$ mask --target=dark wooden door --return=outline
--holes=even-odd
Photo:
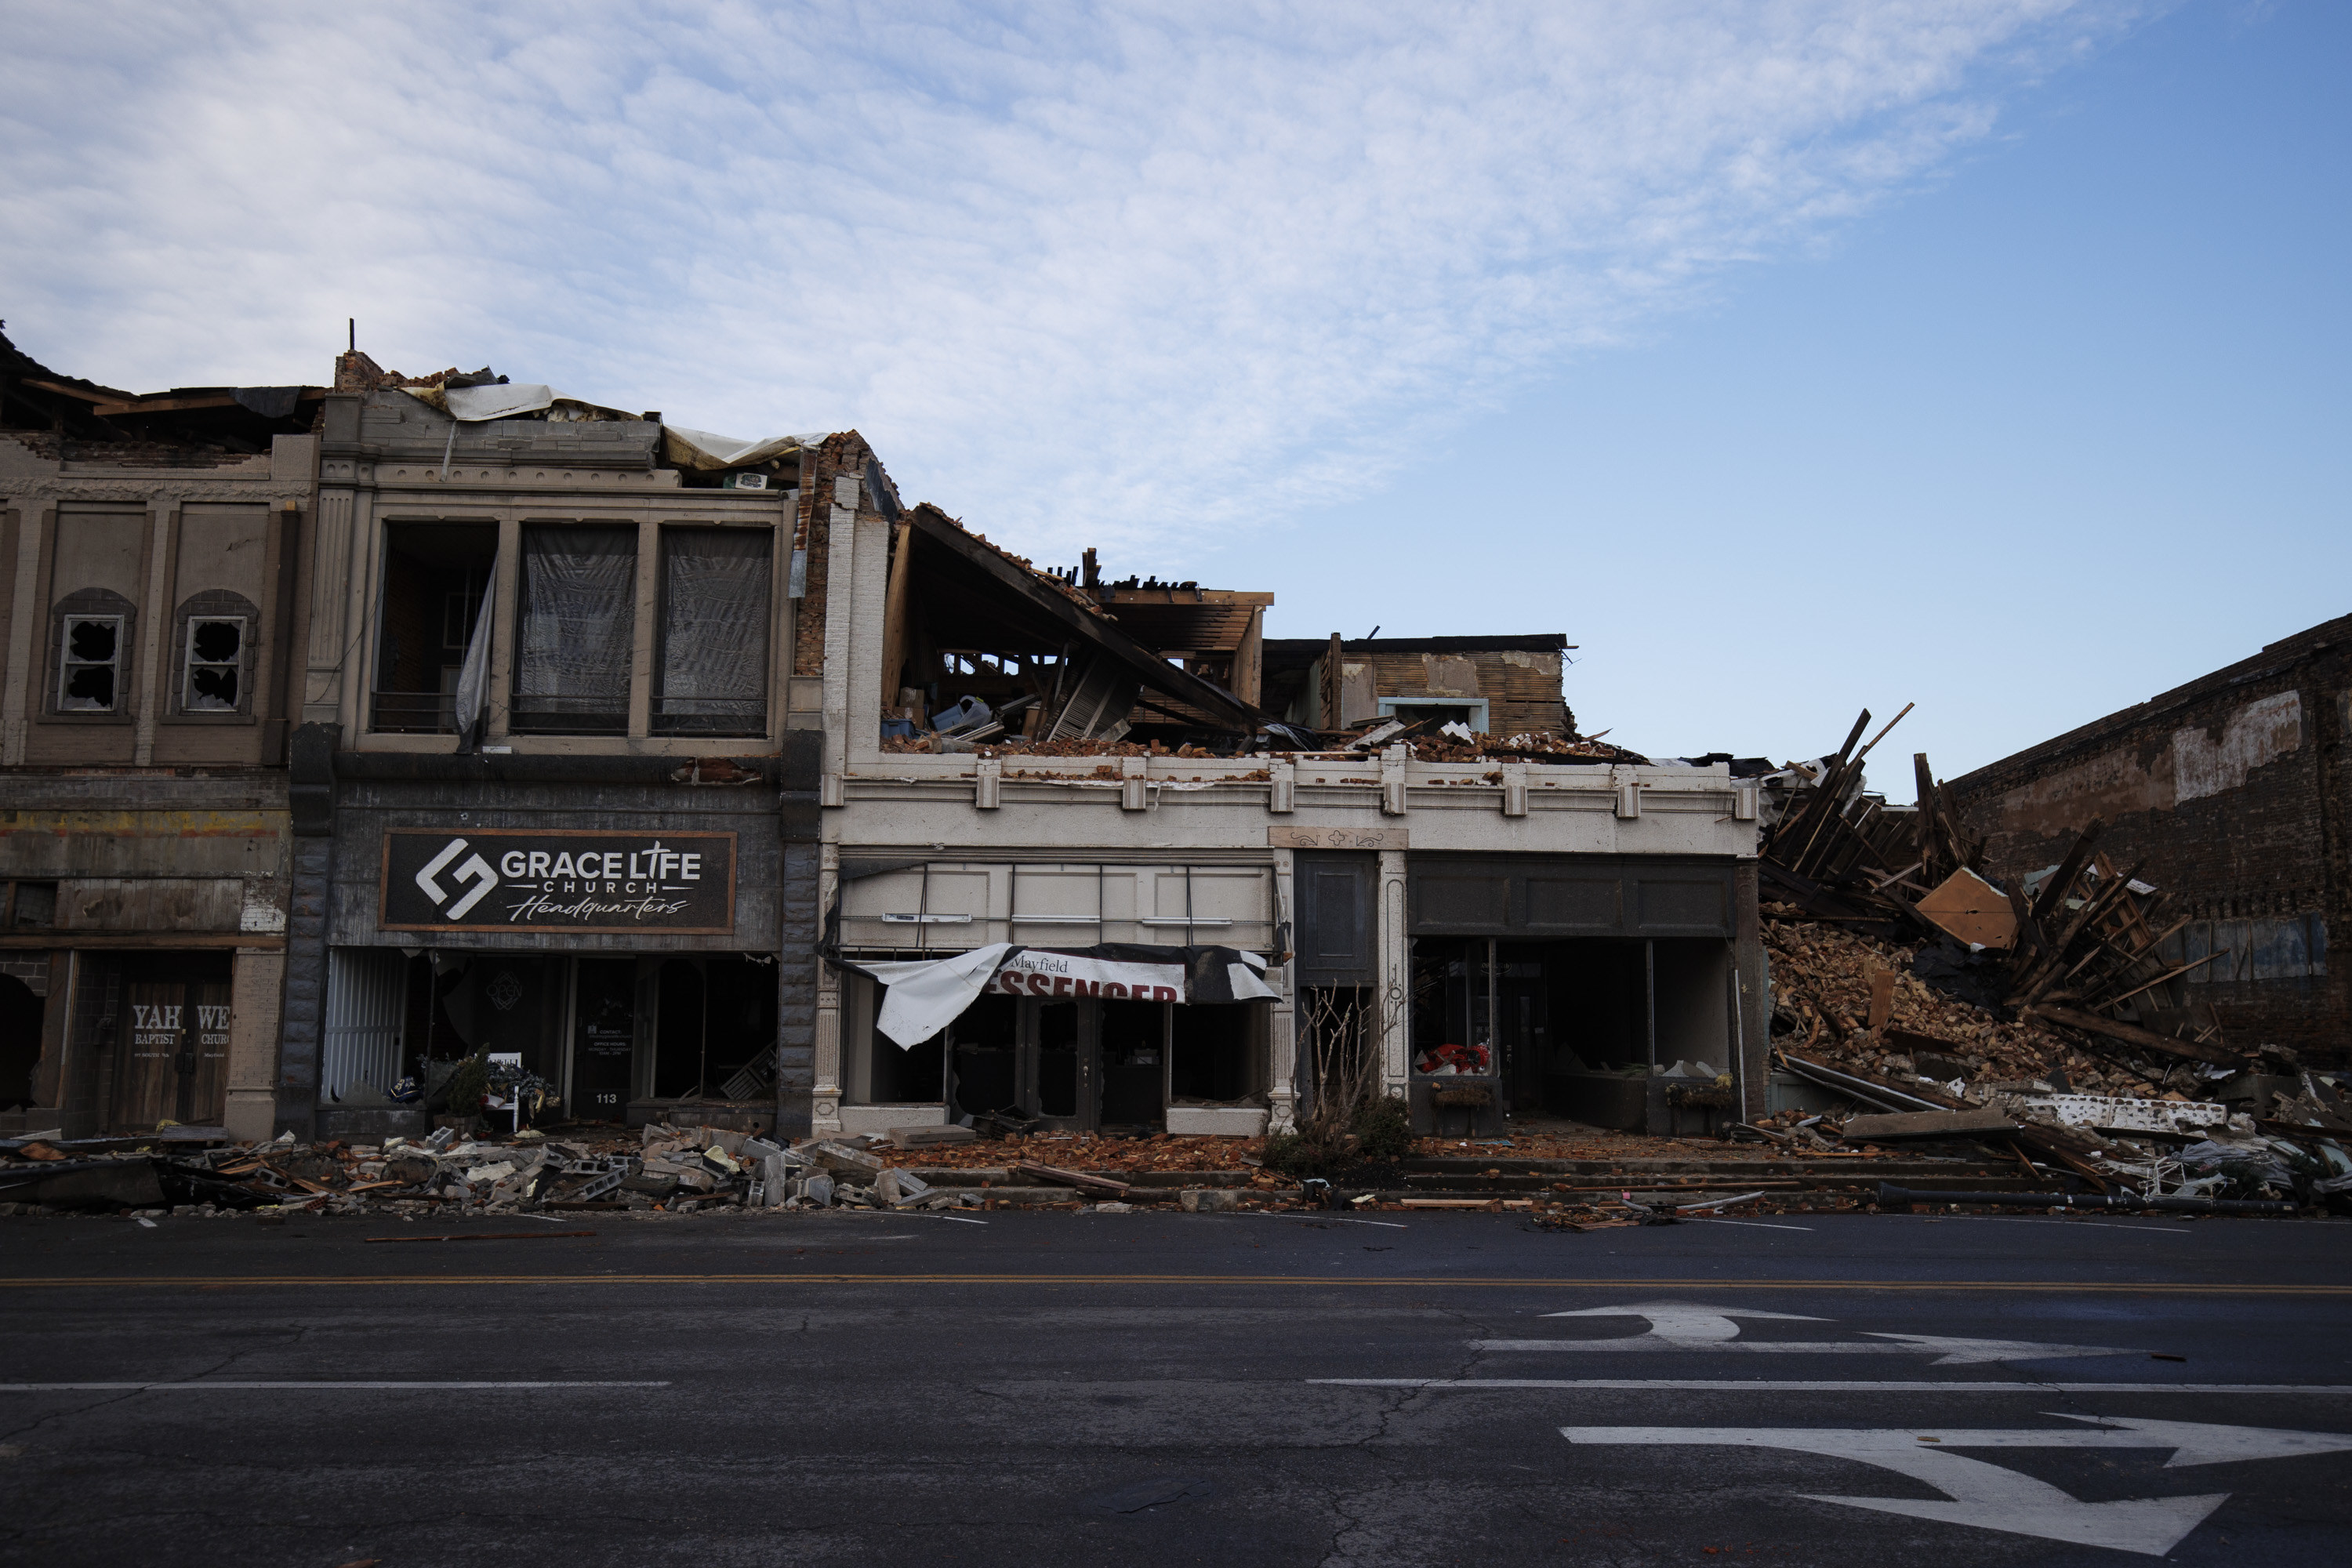
[[[127,984],[115,1077],[111,1124],[118,1131],[149,1131],[176,1110],[179,1060],[188,1028],[186,982],[170,979],[139,979]]]
[[[226,978],[192,978],[151,971],[130,979],[124,988],[124,1013],[115,1076],[111,1124],[121,1131],[148,1131],[165,1120],[193,1125],[218,1125],[224,1114],[231,1016],[230,985]]]

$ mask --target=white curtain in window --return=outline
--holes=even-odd
[[[634,573],[637,548],[635,527],[535,527],[523,531],[521,601],[514,683],[518,707],[551,714],[626,712],[634,619]]]
[[[666,716],[761,720],[765,713],[772,533],[767,530],[673,529],[664,534],[666,602],[660,670],[661,710]]]

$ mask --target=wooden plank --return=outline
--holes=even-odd
[[[2034,906],[2033,912],[2037,921],[2046,921],[2063,908],[2063,900],[2080,877],[2084,865],[2105,826],[2102,820],[2095,816],[2077,837],[2053,874],[2048,880]]]
[[[1232,690],[1236,698],[1255,708],[1261,704],[1263,670],[1263,607],[1253,607],[1233,662]],[[1265,596],[1270,603],[1272,595]]]
[[[1087,1191],[1112,1193],[1124,1195],[1130,1190],[1129,1184],[1108,1178],[1049,1166],[1038,1163],[1023,1161],[1013,1163],[1010,1168],[1013,1171],[1049,1182]]]
[[[2064,1007],[2038,1005],[2023,1009],[2021,1016],[2039,1016],[2055,1024],[2103,1036],[2173,1056],[2244,1070],[2249,1065],[2244,1058],[2227,1050],[2180,1038],[2169,1037],[2116,1020]]]
[[[885,709],[896,709],[901,689],[908,647],[907,638],[912,571],[912,522],[901,520],[894,531],[894,543],[887,578],[881,668],[882,679],[881,703]]]

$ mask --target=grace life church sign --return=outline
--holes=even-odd
[[[472,833],[394,828],[384,835],[380,926],[388,931],[724,933],[733,929],[736,835],[730,833],[636,834],[562,830],[488,831]]]

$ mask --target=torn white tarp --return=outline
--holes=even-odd
[[[825,437],[821,434],[787,436],[745,440],[666,424],[663,430],[666,459],[681,469],[698,472],[714,472],[743,468],[797,455],[802,449],[819,446]]]
[[[1265,982],[1266,958],[1241,949],[1110,944],[1076,949],[1046,949],[996,942],[941,960],[871,963],[842,962],[842,966],[872,978],[887,988],[876,1025],[880,1033],[905,1048],[936,1035],[986,992],[1049,998],[1127,999],[1189,1004],[1217,1004],[1275,999],[1277,994]]]
[[[544,384],[494,384],[462,387],[428,386],[402,388],[412,396],[465,424],[518,417],[546,412],[551,419],[635,420],[640,416],[562,395]]]

